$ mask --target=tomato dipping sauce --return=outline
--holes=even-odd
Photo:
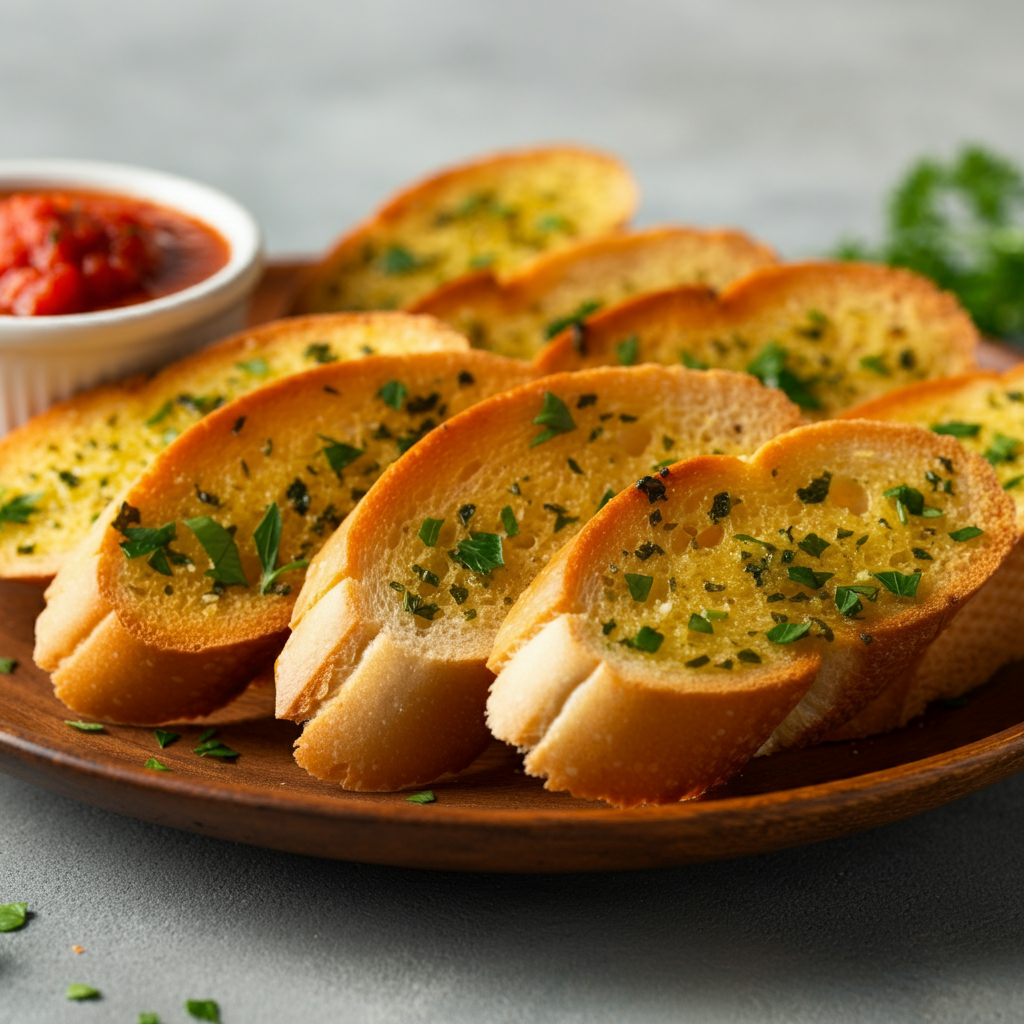
[[[229,246],[216,230],[180,212],[142,200],[103,193],[28,191],[0,196],[0,315],[47,316],[89,312],[136,304],[185,289],[211,276],[228,263]]]

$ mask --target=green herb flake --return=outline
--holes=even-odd
[[[792,643],[806,636],[810,629],[810,622],[800,623],[783,622],[776,625],[765,634],[769,641],[778,644],[787,644]]]
[[[168,400],[158,411],[150,416],[145,422],[145,426],[154,426],[158,424],[168,416],[172,411],[174,407],[174,401]]]
[[[544,510],[554,513],[556,516],[553,532],[558,533],[566,526],[579,520],[580,516],[570,516],[565,508],[556,504],[545,503],[543,506]]]
[[[190,1015],[195,1019],[208,1022],[212,1022],[212,1024],[221,1024],[221,1020],[219,1007],[216,1001],[212,1000],[188,1000],[185,1004],[185,1008]]]
[[[760,664],[762,660],[760,656],[755,651],[748,649],[743,649],[737,652],[737,658],[741,663],[754,664]]]
[[[147,769],[166,772],[170,772],[171,770],[154,757],[149,757],[143,766]]]
[[[44,496],[42,492],[37,492],[14,497],[0,507],[0,524],[6,522],[23,524],[27,522],[29,515],[38,512],[37,504]],[[5,490],[0,490],[0,498],[4,494]]]
[[[1024,475],[1017,475],[1008,480],[1002,485],[1004,490],[1010,490],[1018,486],[1024,479]]]
[[[609,488],[608,488],[603,495],[599,503],[597,510],[600,511],[611,499],[615,497],[616,492]]]
[[[821,476],[813,479],[806,487],[797,489],[796,494],[797,498],[805,504],[813,504],[822,503],[829,493],[831,478],[831,472],[824,472]]]
[[[435,587],[440,586],[440,579],[435,573],[415,563],[412,567],[412,571],[419,577],[421,581]]]
[[[160,748],[163,749],[173,743],[180,738],[180,734],[172,731],[155,729],[154,734]]]
[[[853,586],[837,586],[835,593],[835,604],[839,613],[845,617],[851,617],[862,611],[863,607],[858,595],[866,597],[870,601],[874,602],[877,598],[879,588],[870,586],[857,585]]]
[[[833,577],[835,573],[818,571],[802,566],[790,565],[787,569],[789,579],[814,590],[820,589],[828,579]]]
[[[101,998],[101,993],[94,987],[88,985],[77,983],[73,983],[68,986],[66,990],[66,999],[74,1001],[81,1001]]]
[[[392,380],[383,385],[377,395],[390,407],[395,410],[399,410],[408,393],[408,387],[400,381]]]
[[[934,433],[953,436],[959,438],[975,438],[979,433],[982,425],[975,423],[968,423],[960,421],[947,421],[949,422],[932,424],[930,428]]]
[[[532,421],[536,425],[545,426],[544,430],[533,439],[530,448],[546,442],[558,435],[576,430],[576,425],[568,408],[563,401],[551,392],[547,391],[544,396],[542,410]]]
[[[805,538],[797,543],[799,548],[810,556],[820,558],[821,555],[831,544],[814,533],[808,533]]]
[[[119,544],[128,559],[132,559],[152,554],[164,547],[176,539],[176,524],[172,522],[156,529],[127,526],[120,531],[127,539]]]
[[[349,465],[365,453],[365,449],[355,447],[322,434],[317,434],[318,438],[326,443],[325,447],[321,449],[327,460],[331,469],[340,479],[342,471]]]
[[[688,630],[705,634],[713,634],[713,627],[712,623],[702,616],[692,612],[688,624]]]
[[[4,657],[0,657],[0,674],[11,675],[18,664],[16,659]]]
[[[471,571],[477,574],[488,574],[494,569],[504,565],[500,536],[493,533],[471,533],[471,538],[461,540],[457,547],[458,558],[463,565]]]
[[[249,360],[238,362],[235,365],[240,369],[252,375],[260,377],[266,377],[270,372],[269,367],[265,359],[261,357],[257,357]]]
[[[82,732],[103,732],[104,728],[103,724],[94,722],[77,721],[69,720],[64,720],[65,724]]]
[[[157,1014],[153,1012],[140,1012],[138,1019],[137,1024],[160,1024],[159,1018]]]
[[[1012,461],[1017,449],[1021,442],[1017,439],[997,432],[991,444],[983,454],[993,467],[1003,462]]]
[[[870,573],[871,577],[876,579],[890,592],[899,597],[915,597],[921,577],[921,573],[906,574],[896,571],[887,571],[879,573]]]
[[[519,527],[511,506],[507,506],[503,507],[500,514],[506,534],[509,538],[515,537],[519,535]]]
[[[632,639],[631,646],[636,649],[649,653],[656,653],[660,647],[664,639],[664,635],[657,631],[647,626],[642,626],[637,633]]]
[[[859,360],[859,364],[862,368],[870,370],[881,376],[890,376],[890,373],[884,362],[883,357],[879,355],[864,356]]]
[[[572,458],[567,458],[567,464],[570,470],[575,474],[580,475],[584,475],[584,472],[577,462]]]
[[[425,518],[417,534],[427,547],[434,547],[437,542],[441,528],[445,520],[439,519]]]
[[[581,325],[585,318],[602,307],[602,302],[595,300],[581,302],[574,312],[550,321],[544,328],[544,334],[545,340],[550,340],[570,326]]]
[[[805,409],[821,409],[821,404],[809,390],[810,382],[801,381],[793,372],[786,367],[787,350],[772,340],[747,367],[747,372],[757,377],[767,386],[779,388],[799,407]]]
[[[688,369],[697,370],[705,370],[709,369],[709,365],[706,361],[702,360],[686,351],[680,351],[679,355],[681,364]]]
[[[761,540],[746,534],[738,533],[733,535],[734,539],[759,545],[770,551],[775,551],[776,547],[767,541]]]
[[[922,516],[924,509],[924,495],[918,490],[905,484],[883,490],[883,497],[896,500],[898,514],[901,504],[911,515]],[[905,517],[901,517],[901,522],[906,523]]]
[[[0,932],[9,932],[22,928],[26,922],[27,916],[27,902],[16,902],[0,905]]]
[[[404,276],[419,271],[429,264],[431,260],[418,257],[405,246],[398,244],[392,244],[385,251],[381,259],[380,268],[383,274],[389,276]]]
[[[259,586],[259,594],[263,595],[267,594],[281,575],[287,572],[308,567],[308,560],[293,561],[279,568],[275,568],[278,557],[279,547],[282,535],[282,520],[276,501],[266,508],[264,516],[253,535],[256,549],[261,563],[262,571]]]
[[[984,531],[976,526],[968,526],[948,533],[949,537],[956,542],[964,542],[978,536],[982,535]]]
[[[639,352],[639,336],[634,333],[616,345],[616,353],[619,363],[624,366],[631,366],[635,364],[637,360]]]
[[[646,602],[653,584],[653,577],[641,574],[625,573],[624,577],[632,599],[637,602]]]
[[[229,748],[220,739],[209,739],[203,742],[201,736],[199,745],[192,752],[202,757],[210,756],[225,759],[239,757],[239,753]]]
[[[231,534],[221,525],[206,515],[185,520],[185,524],[194,534],[213,564],[212,568],[205,571],[204,575],[221,584],[249,587],[243,571],[237,546]]]
[[[337,361],[338,357],[331,349],[327,343],[319,342],[309,343],[304,353],[304,358],[313,360],[318,364],[328,364]]]
[[[405,798],[407,802],[422,805],[436,802],[436,797],[432,789],[411,794]]]
[[[612,619],[602,624],[602,632],[604,636],[608,636],[615,629],[617,624],[614,619]]]

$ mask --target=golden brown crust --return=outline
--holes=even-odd
[[[726,515],[738,541],[756,546],[735,524],[756,524],[758,537],[775,536],[770,517],[808,524],[833,517],[829,505],[800,501],[790,510],[770,504],[769,492],[794,475],[803,480],[821,463],[850,469],[867,493],[881,492],[884,480],[941,458],[956,458],[957,514],[984,525],[972,551],[946,540],[943,566],[912,605],[897,599],[873,609],[869,627],[833,612],[818,637],[787,648],[773,643],[745,665],[714,665],[687,652],[712,628],[692,633],[657,617],[674,616],[685,625],[687,610],[674,610],[674,585],[651,604],[614,604],[614,580],[596,584],[611,562],[630,567],[629,551],[646,532],[651,503],[647,494],[631,489],[611,501],[533,583],[501,625],[488,666],[498,674],[488,704],[488,721],[495,735],[528,751],[526,770],[547,777],[546,786],[627,806],[694,796],[723,779],[756,752],[810,743],[870,701],[896,674],[905,673],[950,617],[995,571],[1015,536],[1012,508],[990,468],[980,457],[963,452],[951,439],[906,425],[834,421],[799,428],[770,441],[745,463],[733,458],[700,456],[670,467],[661,517],[682,523],[717,490],[717,498],[743,497]],[[732,548],[713,551],[722,540],[714,536],[700,545],[711,553],[687,556],[695,566],[672,562],[649,569],[645,550],[635,572],[673,573],[673,583],[693,603],[692,578],[714,573],[715,560],[732,558]],[[664,632],[651,654],[615,642],[633,606]],[[854,583],[842,561],[822,561],[822,552],[805,560],[838,572],[835,582]],[[747,573],[738,572],[738,586],[763,599]],[[746,614],[740,589],[726,619]],[[746,623],[734,626],[744,643],[756,646]],[[804,605],[769,603],[795,616]],[[724,583],[702,589],[726,592],[726,575],[711,575]],[[835,493],[836,508],[846,509],[845,498]],[[828,617],[824,601],[816,615]],[[779,587],[780,574],[766,588]]]
[[[331,361],[362,358],[369,352],[434,351],[465,351],[469,346],[464,338],[435,319],[392,313],[311,316],[273,322],[240,333],[169,366],[147,380],[140,376],[91,390],[59,404],[0,439],[0,504],[18,496],[39,495],[26,524],[6,522],[0,530],[0,578],[42,580],[52,577],[114,495],[136,477],[163,447],[211,408],[273,380]]]
[[[421,783],[437,773],[463,769],[485,744],[486,659],[502,616],[533,575],[600,505],[606,491],[629,485],[669,451],[752,450],[762,440],[801,422],[796,408],[746,375],[649,366],[553,376],[491,398],[448,422],[382,475],[355,513],[314,558],[293,615],[293,633],[277,663],[278,715],[299,720],[312,717],[305,731],[316,738],[317,756],[303,754],[301,763],[316,774],[354,788],[390,788]],[[504,565],[489,573],[474,573],[449,556],[477,531],[499,537]],[[536,423],[550,392],[573,417],[574,428],[537,443],[545,426]],[[377,642],[415,654],[416,671],[396,661],[389,671],[385,660],[364,669]],[[428,548],[419,531],[426,519],[443,520],[435,545]],[[408,569],[414,562],[438,576],[436,584],[417,582]],[[453,733],[446,715],[467,723],[473,706],[475,725]],[[413,603],[427,604],[429,618],[415,614]]]
[[[588,149],[566,145],[494,153],[448,169],[411,184],[383,204],[375,213],[343,236],[319,264],[311,269],[293,306],[296,312],[366,308],[405,308],[445,282],[472,272],[474,261],[490,257],[492,266],[502,273],[544,252],[570,244],[578,239],[617,231],[633,216],[638,200],[637,187],[627,169],[613,157]],[[476,197],[493,207],[490,225],[476,225],[438,241],[436,230],[460,219],[459,209]],[[413,262],[381,272],[372,267],[389,245],[401,247]],[[537,234],[536,223],[545,217],[566,221],[565,227]],[[528,208],[525,218],[508,209],[510,198],[521,199]],[[516,228],[505,242],[491,228],[508,223]],[[556,199],[537,205],[543,192],[550,192]]]
[[[593,239],[539,258],[517,272],[501,277],[486,271],[453,281],[415,303],[410,311],[432,314],[469,336],[474,346],[514,357],[532,358],[543,348],[560,321],[585,316],[643,294],[680,285],[703,285],[718,290],[759,268],[779,262],[773,250],[742,233],[729,230],[703,230],[674,226],[654,228]]]
[[[674,364],[681,360],[744,371],[773,344],[784,350],[785,365],[817,405],[804,408],[809,418],[819,418],[914,380],[960,373],[973,369],[978,332],[953,296],[938,290],[931,282],[907,271],[868,264],[819,262],[765,267],[732,284],[716,297],[710,290],[684,287],[644,296],[592,317],[581,339],[568,330],[557,338],[536,358],[538,369],[546,373],[618,362],[622,340],[636,335],[636,360]]]

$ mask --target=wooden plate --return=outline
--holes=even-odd
[[[626,811],[543,791],[540,781],[523,776],[517,754],[497,742],[460,777],[432,785],[436,803],[410,804],[404,794],[356,794],[313,779],[295,765],[290,748],[299,728],[268,717],[269,691],[253,688],[218,717],[221,739],[241,754],[235,762],[221,762],[192,753],[202,725],[180,726],[181,739],[161,751],[150,729],[107,725],[101,733],[82,733],[64,723],[70,712],[53,697],[48,678],[32,664],[33,622],[42,606],[42,589],[27,585],[0,582],[0,655],[19,660],[13,675],[0,675],[0,770],[53,791],[139,819],[240,842],[310,855],[432,869],[528,872],[609,870],[663,866],[764,852],[856,832],[928,810],[1000,780],[1024,767],[1024,664],[1008,667],[960,708],[934,708],[902,730],[870,740],[828,745],[753,760],[731,783],[694,802]],[[272,267],[256,316],[265,319],[279,311],[300,264]],[[1019,358],[1009,350],[986,346],[985,363],[1002,368]],[[172,771],[165,773],[143,767],[154,755]]]

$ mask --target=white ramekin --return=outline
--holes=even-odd
[[[262,240],[258,224],[244,208],[223,193],[189,180],[150,170],[121,165],[67,160],[0,160],[0,194],[23,189],[84,190],[125,195],[162,204],[189,215],[216,229],[229,244],[228,264],[207,279],[175,293],[140,304],[93,312],[58,316],[21,317],[0,315],[0,435],[56,402],[88,386],[136,372],[150,370],[243,327],[249,300],[262,271]]]

